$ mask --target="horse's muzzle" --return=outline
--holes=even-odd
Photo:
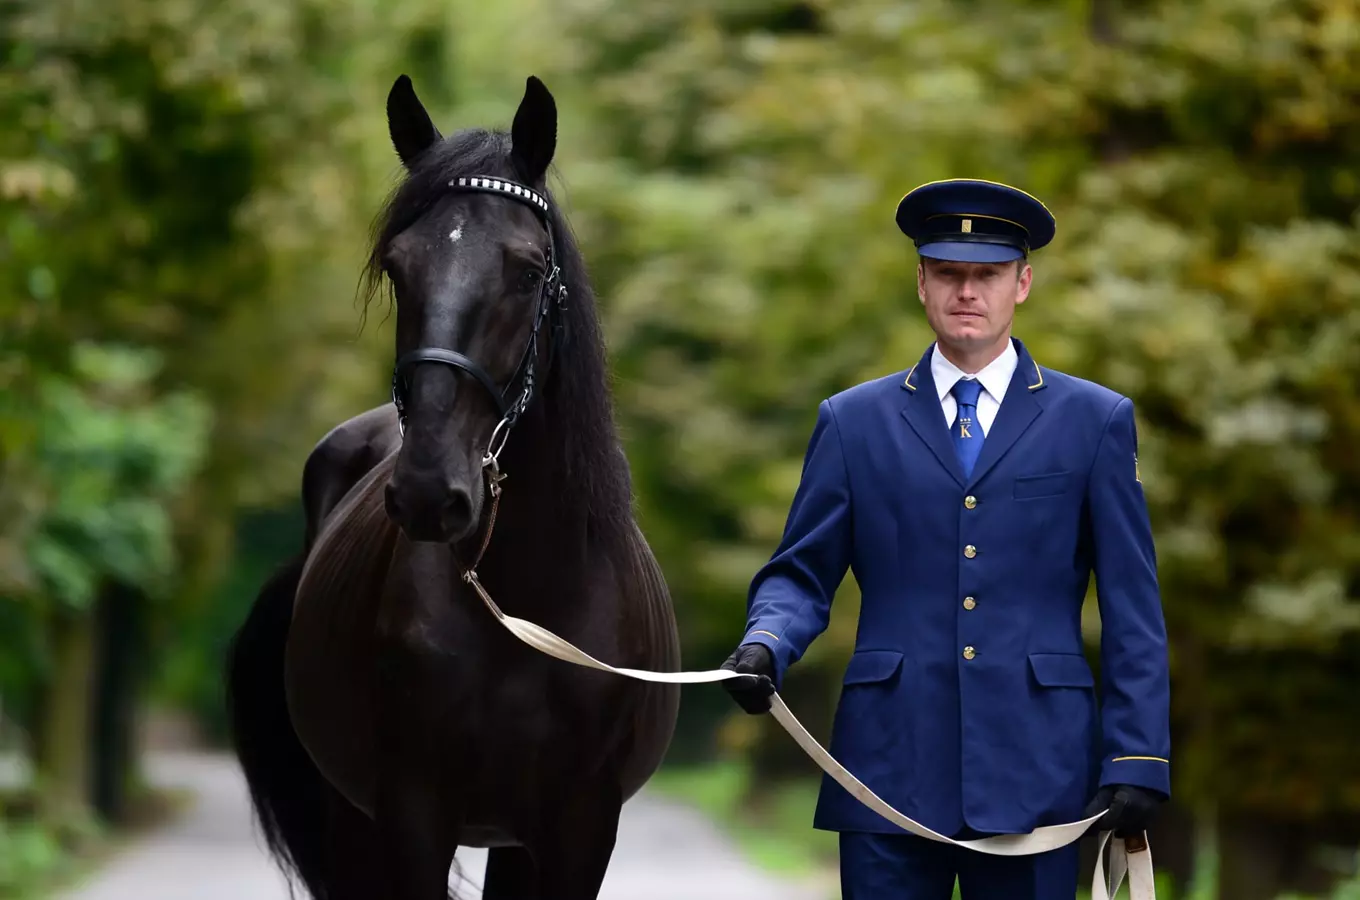
[[[435,478],[403,478],[401,473],[396,473],[385,488],[385,506],[388,516],[412,542],[456,542],[468,536],[476,527],[472,497],[467,488]]]

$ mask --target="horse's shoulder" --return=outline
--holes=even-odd
[[[309,523],[308,536],[314,535],[320,524],[354,486],[369,472],[399,447],[400,436],[395,409],[390,403],[363,412],[335,426],[315,444],[304,463],[302,479],[302,499]]]
[[[395,407],[389,403],[364,411],[336,425],[319,440],[309,455],[308,461],[315,459],[322,462],[348,462],[357,454],[375,454],[380,459],[396,448],[400,441],[400,436]]]

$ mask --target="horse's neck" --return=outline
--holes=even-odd
[[[590,511],[579,500],[579,492],[564,486],[566,463],[539,422],[533,422],[540,427],[513,432],[501,459],[502,473],[505,477],[485,559],[489,572],[493,567],[498,581],[534,581],[545,576],[570,577],[579,573],[569,571],[569,561],[583,557],[588,535],[587,523]],[[483,502],[488,505],[493,501],[488,493]]]
[[[533,427],[513,432],[502,456],[505,481],[490,540],[478,571],[484,582],[495,581],[514,595],[509,602],[530,613],[523,604],[551,603],[564,592],[584,591],[604,568],[631,566],[632,541],[627,531],[631,524],[613,522],[610,513],[591,507],[598,498],[586,477],[606,477],[597,473],[568,472],[567,458],[541,419],[531,420]],[[479,543],[466,549],[474,554]]]

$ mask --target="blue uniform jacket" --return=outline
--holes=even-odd
[[[984,833],[1015,833],[1078,819],[1098,786],[1122,782],[1169,793],[1169,685],[1166,641],[1151,530],[1136,461],[1137,443],[1132,401],[1099,385],[1038,366],[1020,341],[1014,340],[1019,362],[970,479],[964,480],[930,371],[929,350],[911,370],[859,385],[822,401],[781,543],[751,583],[745,643],[760,642],[773,650],[777,683],[827,625],[831,602],[848,569],[862,592],[856,645],[844,675],[829,751],[863,783],[910,818],[942,834],[957,834],[965,825]],[[901,831],[824,777],[813,826],[830,830]],[[1084,651],[1079,616],[1093,572],[1102,624],[1100,696]]]

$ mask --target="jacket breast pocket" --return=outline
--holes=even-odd
[[[1029,500],[1060,496],[1069,490],[1070,472],[1064,471],[1055,473],[1017,477],[1013,484],[1013,499],[1018,500]]]

